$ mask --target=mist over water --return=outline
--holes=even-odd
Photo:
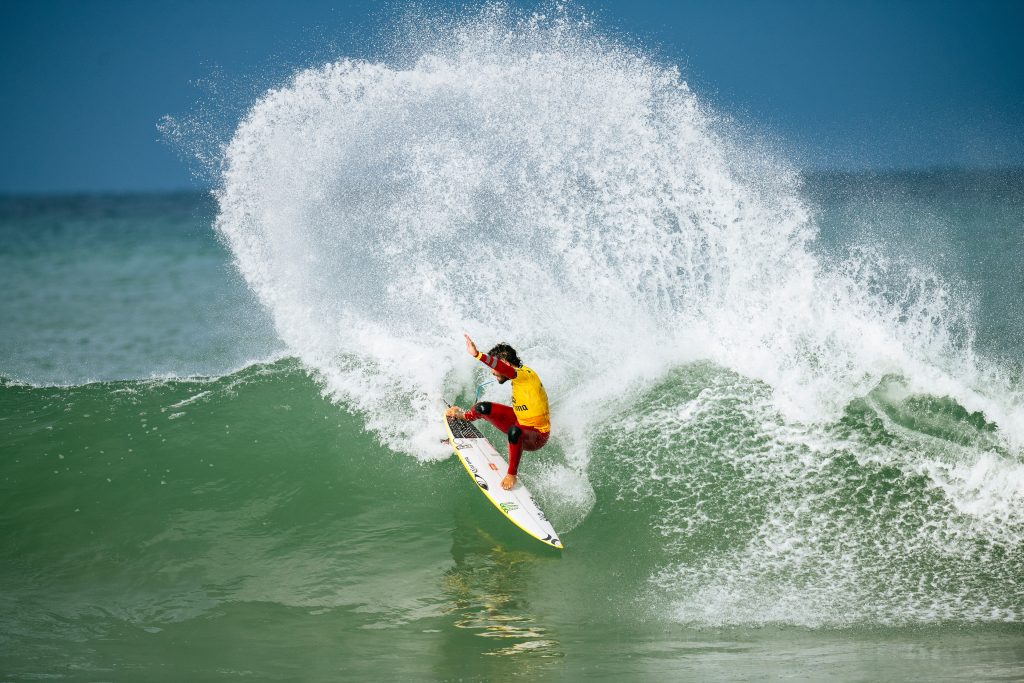
[[[797,173],[783,159],[705,106],[674,67],[602,36],[585,22],[562,15],[521,17],[494,6],[466,19],[409,28],[392,59],[376,63],[345,60],[302,71],[254,105],[226,149],[216,224],[246,281],[267,308],[284,343],[319,379],[326,394],[356,413],[385,446],[424,461],[443,457],[437,415],[440,397],[471,396],[475,370],[460,347],[464,329],[483,346],[505,339],[542,375],[552,397],[557,462],[540,460],[525,477],[563,531],[583,523],[602,492],[647,511],[670,552],[650,576],[652,590],[675,601],[677,617],[684,622],[836,624],[1020,619],[1023,601],[1013,583],[1021,571],[1024,399],[1013,373],[974,349],[974,299],[920,262],[892,258],[884,244],[862,241],[836,254],[815,248],[818,229]],[[981,585],[972,579],[983,566],[991,575]]]

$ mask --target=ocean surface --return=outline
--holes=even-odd
[[[1024,680],[1024,171],[1015,169],[842,173],[802,172],[764,142],[708,108],[673,68],[570,23],[516,24],[487,14],[440,32],[423,31],[386,65],[344,61],[303,71],[255,104],[225,148],[212,194],[0,197],[0,680],[165,681],[202,680],[644,681],[713,680]],[[485,348],[504,339],[543,377],[552,402],[553,440],[525,458],[519,471],[566,545],[554,552],[521,533],[492,509],[442,443],[441,399],[468,404],[488,373],[463,351],[463,330]],[[488,386],[487,398],[507,401],[507,387]]]

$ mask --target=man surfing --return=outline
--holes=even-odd
[[[508,490],[514,487],[517,477],[517,471],[522,451],[537,451],[545,445],[549,437],[550,425],[547,395],[539,377],[532,369],[523,365],[514,349],[506,343],[499,343],[486,354],[480,353],[468,334],[464,334],[467,352],[490,368],[498,383],[512,382],[512,406],[483,401],[477,402],[471,410],[463,412],[459,406],[452,406],[445,412],[446,416],[471,421],[483,418],[507,435],[509,446],[509,465],[507,474],[501,483],[503,489]]]

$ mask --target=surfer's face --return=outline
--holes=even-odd
[[[492,375],[497,379],[495,380],[500,384],[504,383],[509,380],[506,376],[502,375],[495,370],[492,370]]]

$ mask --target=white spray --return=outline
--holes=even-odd
[[[625,391],[640,388],[679,363],[704,358],[770,385],[776,410],[797,423],[825,422],[892,372],[903,376],[912,390],[953,396],[969,410],[983,410],[1012,448],[1024,443],[1020,396],[994,382],[974,356],[970,336],[952,334],[968,313],[939,285],[915,289],[914,296],[886,296],[871,285],[877,262],[867,257],[829,268],[812,255],[813,226],[794,170],[736,134],[691,92],[677,70],[598,36],[586,23],[560,17],[518,19],[493,6],[468,20],[408,34],[392,64],[343,60],[304,71],[254,105],[226,149],[217,223],[243,275],[273,316],[278,333],[289,349],[322,378],[327,393],[366,416],[367,425],[390,448],[427,460],[446,453],[437,443],[437,399],[473,385],[460,334],[467,329],[482,346],[508,340],[542,376],[553,398],[556,431],[574,471],[585,473],[589,459],[583,434]]]

